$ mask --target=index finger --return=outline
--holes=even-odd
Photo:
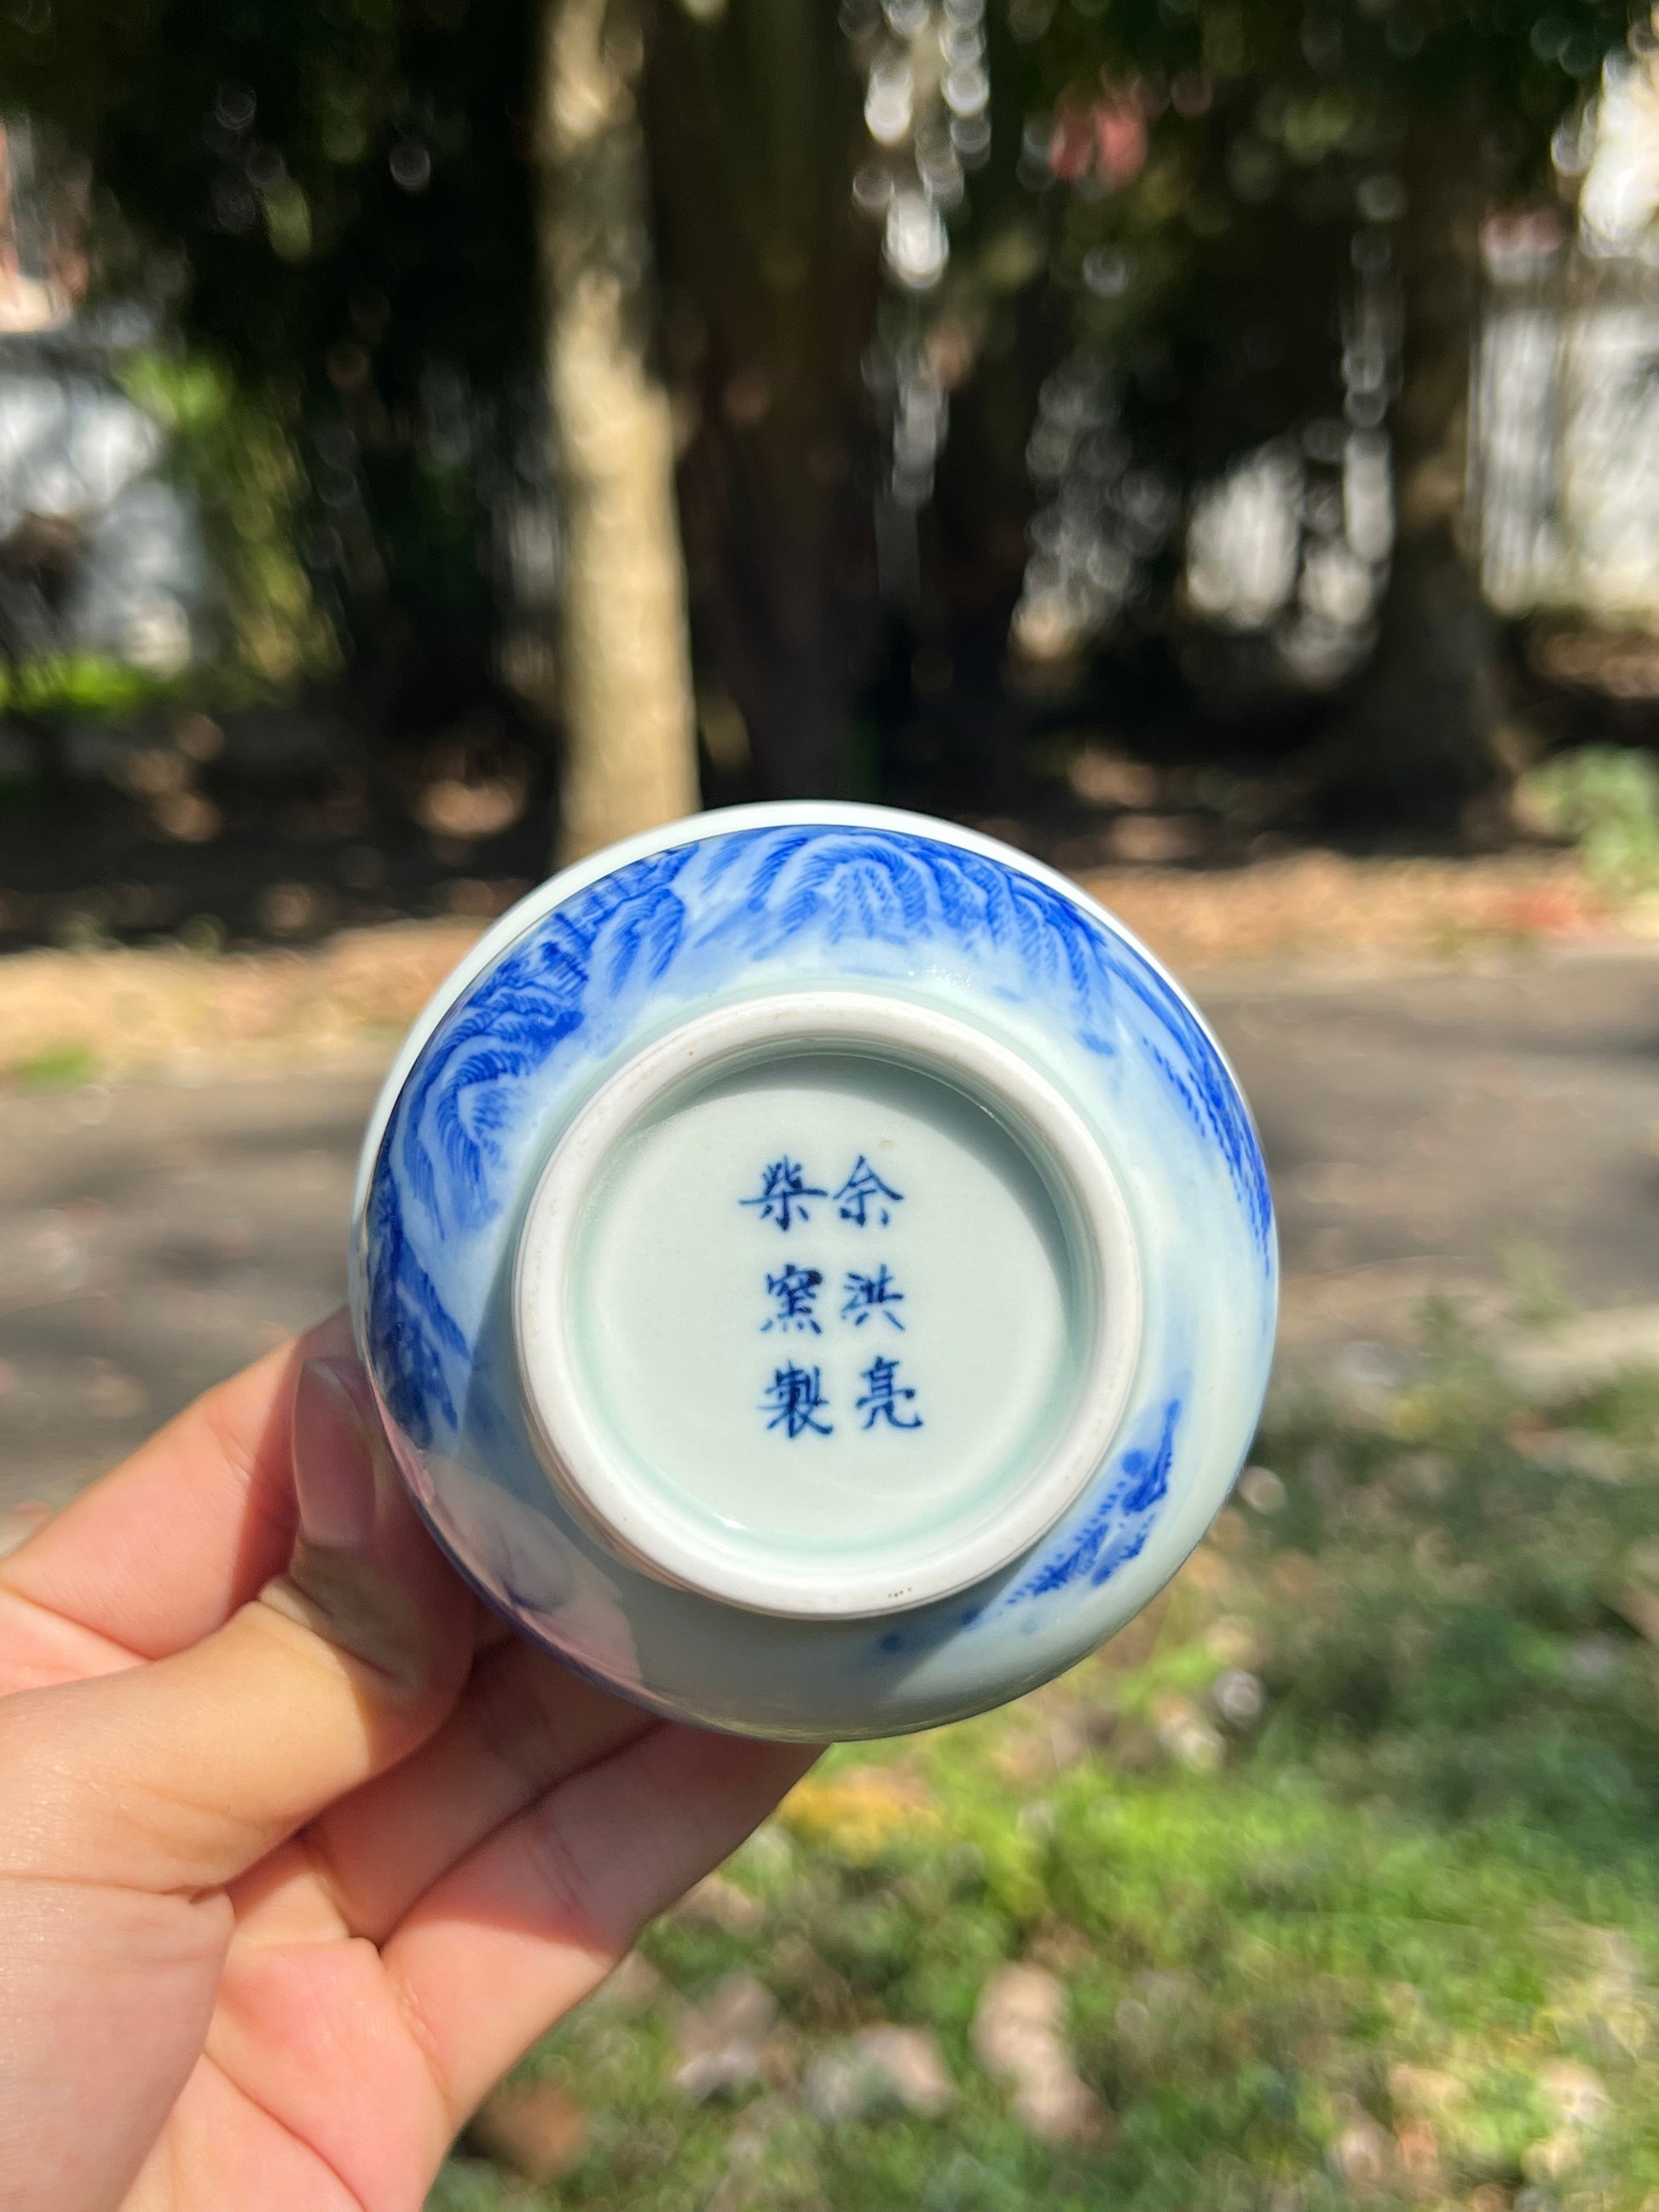
[[[350,1352],[349,1322],[341,1312],[201,1396],[105,1479],[84,1492],[0,1565],[0,1690],[98,1672],[182,1650],[217,1629],[289,1562],[295,1528],[289,1423],[295,1376],[304,1358]]]

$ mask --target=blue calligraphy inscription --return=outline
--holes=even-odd
[[[865,1413],[864,1429],[870,1430],[884,1419],[891,1427],[906,1430],[918,1429],[924,1425],[919,1414],[905,1417],[900,1408],[917,1396],[915,1389],[897,1385],[898,1362],[879,1356],[862,1375],[866,1394],[857,1401],[857,1409]]]
[[[896,1289],[888,1267],[884,1263],[874,1276],[848,1271],[843,1285],[844,1302],[841,1309],[841,1318],[851,1320],[854,1328],[861,1328],[874,1315],[879,1315],[902,1333],[906,1326],[892,1309],[904,1300],[904,1294]]]
[[[766,1279],[767,1294],[776,1302],[776,1311],[764,1325],[763,1334],[773,1331],[822,1334],[813,1311],[813,1303],[824,1279],[820,1270],[789,1264],[778,1275],[769,1275]]]
[[[796,1218],[804,1222],[810,1218],[805,1200],[826,1196],[824,1188],[805,1184],[803,1167],[786,1156],[763,1168],[759,1194],[739,1201],[743,1206],[759,1209],[760,1218],[774,1220],[781,1231],[787,1233]]]
[[[781,1430],[791,1440],[808,1432],[833,1434],[832,1425],[816,1418],[830,1405],[820,1368],[805,1369],[791,1364],[775,1370],[760,1407],[769,1431]],[[825,1279],[821,1268],[792,1261],[763,1279],[772,1310],[759,1333],[823,1334],[816,1304]],[[811,1226],[805,1200],[825,1196],[824,1188],[806,1182],[807,1168],[786,1152],[761,1171],[759,1194],[738,1201],[787,1231],[796,1219]],[[908,1432],[924,1425],[921,1414],[906,1411],[917,1396],[915,1388],[897,1382],[897,1362],[879,1356],[860,1374],[865,1393],[854,1401],[866,1432],[881,1425]],[[878,1176],[862,1152],[836,1196],[840,1218],[860,1230],[887,1226],[903,1194]],[[856,1330],[876,1316],[902,1333],[906,1326],[893,1309],[905,1301],[887,1264],[882,1262],[874,1273],[846,1271],[839,1318]]]
[[[870,1165],[866,1157],[860,1153],[845,1182],[835,1194],[840,1218],[864,1229],[873,1217],[884,1227],[890,1220],[890,1205],[902,1202],[902,1194],[887,1185]]]
[[[823,1391],[820,1369],[805,1369],[792,1363],[775,1370],[761,1410],[769,1413],[768,1431],[782,1427],[788,1437],[793,1439],[809,1430],[822,1436],[832,1433],[832,1425],[816,1418],[828,1404]]]

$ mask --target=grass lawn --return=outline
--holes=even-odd
[[[544,2147],[512,2172],[489,2120],[461,2142],[431,2200],[432,2212],[505,2212],[507,2207],[1003,2212],[1034,2206],[1149,2212],[1307,2212],[1338,2204],[1467,2206],[1474,2212],[1659,2212],[1659,1378],[1635,1378],[1547,1417],[1516,1404],[1444,1314],[1429,1317],[1425,1379],[1366,1419],[1310,1407],[1263,1432],[1251,1474],[1164,1607],[1063,1681],[999,1715],[894,1745],[836,1752],[703,1893],[653,1929],[613,1989],[536,2050],[495,2111],[534,2115]],[[913,2027],[908,2068],[881,2062],[880,2022]]]

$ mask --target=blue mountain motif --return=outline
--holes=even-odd
[[[1267,1269],[1272,1210],[1260,1153],[1243,1103],[1205,1030],[1162,976],[1115,933],[1061,893],[989,857],[902,831],[804,825],[718,833],[631,863],[594,882],[537,923],[464,994],[428,1040],[393,1110],[375,1169],[370,1212],[369,1327],[377,1366],[394,1414],[417,1444],[458,1426],[471,1346],[438,1291],[443,1247],[480,1237],[514,1199],[518,1134],[550,1091],[653,1027],[662,1028],[786,953],[805,968],[900,978],[921,968],[970,979],[1014,1003],[1038,1003],[1088,1050],[1107,1058],[1138,1038],[1180,1113],[1223,1158]]]
[[[458,1004],[427,1047],[398,1109],[398,1165],[434,1223],[477,1229],[495,1217],[507,1196],[495,1177],[506,1164],[498,1140],[531,1102],[523,1086],[583,1026],[591,991],[613,1005],[628,989],[638,968],[653,982],[666,974],[683,937],[686,914],[673,882],[698,849],[692,846],[635,863],[603,879],[532,930]]]
[[[465,1362],[471,1348],[407,1239],[397,1186],[390,1176],[378,1174],[370,1194],[368,1212],[368,1280],[367,1306],[368,1346],[373,1366],[392,1418],[416,1445],[424,1449],[433,1443],[436,1415],[453,1431],[459,1425],[456,1401],[447,1381],[443,1352]]]

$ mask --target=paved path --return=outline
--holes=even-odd
[[[1287,1355],[1317,1363],[1350,1342],[1401,1336],[1425,1290],[1445,1284],[1479,1303],[1551,1254],[1565,1289],[1583,1305],[1607,1308],[1659,1301],[1659,957],[1624,951],[1370,980],[1218,971],[1198,986],[1256,1105],[1277,1186],[1285,1262]],[[57,1498],[99,1470],[197,1390],[338,1300],[354,1152],[382,1064],[378,1055],[198,1085],[142,1081],[80,1092],[0,1097],[0,1510],[29,1497]]]
[[[380,1073],[376,1058],[194,1086],[155,1082],[0,1099],[0,1510],[26,1496],[55,1499],[98,1471],[199,1390],[340,1301],[343,1282],[343,1244],[356,1146]]]
[[[1553,1273],[1560,1293],[1582,1309],[1623,1307],[1659,1301],[1659,956],[1631,951],[1352,981],[1282,977],[1218,982],[1205,1000],[1255,1105],[1274,1182],[1285,1272],[1284,1346],[1310,1352],[1346,1334],[1399,1335],[1430,1289],[1451,1288],[1479,1310],[1506,1288],[1536,1296]]]

